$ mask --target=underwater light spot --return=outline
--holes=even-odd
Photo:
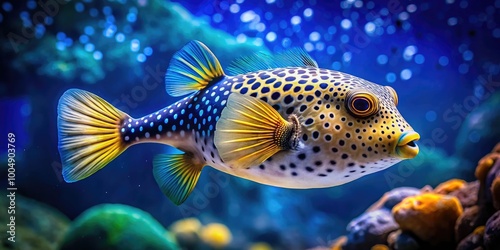
[[[263,23],[257,23],[255,26],[255,30],[259,31],[257,32],[262,32],[266,29],[266,25]]]
[[[59,32],[56,34],[56,38],[59,40],[64,40],[66,38],[66,34],[63,32]]]
[[[415,63],[419,64],[423,64],[425,61],[425,57],[421,54],[417,54],[417,56],[416,54],[414,58],[415,62]]]
[[[335,26],[330,26],[328,29],[328,33],[333,35],[334,34],[336,33],[337,29]]]
[[[103,56],[102,52],[98,51],[95,51],[93,54],[93,58],[96,60],[101,60]]]
[[[266,38],[267,41],[271,42],[275,41],[277,37],[276,33],[271,31],[272,32],[267,33]]]
[[[112,14],[112,10],[110,6],[104,6],[102,12],[103,10],[103,15],[104,13],[107,17],[107,15],[111,15]]]
[[[297,25],[301,23],[301,17],[299,16],[293,16],[290,21],[292,25]]]
[[[212,16],[212,20],[216,23],[218,23],[222,22],[223,18],[223,16],[219,13],[217,13]]]
[[[377,63],[383,65],[387,63],[388,61],[388,57],[386,55],[382,54],[380,55],[378,55],[377,58]]]
[[[313,10],[310,8],[306,8],[303,12],[304,17],[311,17],[313,14]]]
[[[386,81],[390,83],[392,83],[396,81],[396,74],[391,72],[390,72],[386,74]]]
[[[447,23],[449,26],[453,26],[457,24],[458,23],[457,18],[453,17],[450,17],[447,21]]]
[[[314,50],[314,47],[312,43],[308,42],[307,41],[304,45],[304,49],[308,52],[312,52],[310,51]]]
[[[333,46],[331,45],[327,47],[327,53],[331,55],[334,54],[335,54],[336,50],[337,49]]]
[[[387,34],[394,34],[396,30],[395,26],[391,25],[389,25],[386,29]]]
[[[435,121],[437,117],[437,113],[435,111],[431,110],[427,112],[426,111],[425,117],[427,121],[431,122]]]
[[[444,56],[441,56],[438,61],[441,66],[447,66],[449,62],[449,61],[448,57]]]
[[[11,3],[9,2],[4,2],[2,5],[2,9],[7,12],[8,12],[12,11],[13,7]]]
[[[147,56],[151,56],[153,53],[153,49],[150,47],[146,47],[145,49],[144,47],[143,53]]]
[[[243,43],[247,40],[247,36],[244,34],[240,34],[236,37],[236,41],[239,43]]]
[[[238,4],[232,3],[234,4],[231,4],[229,9],[231,13],[238,13],[240,10],[240,6]]]
[[[469,50],[467,50],[463,52],[462,56],[465,61],[469,61],[473,59],[473,52]]]
[[[95,31],[93,27],[91,26],[87,26],[84,28],[84,32],[85,34],[90,36],[94,34]]]
[[[38,4],[34,1],[31,0],[27,1],[26,5],[28,9],[35,9],[37,5]]]
[[[115,40],[120,43],[124,41],[125,39],[125,35],[122,33],[117,33],[115,36]]]
[[[146,60],[146,56],[142,53],[141,53],[137,55],[137,61],[142,63],[143,62],[147,61]]]
[[[480,141],[481,137],[481,135],[476,131],[471,131],[468,136],[469,141],[473,142],[471,143],[476,143]]]
[[[409,14],[406,12],[400,12],[398,16],[399,20],[405,21],[406,20],[409,18]]]
[[[417,52],[418,51],[416,46],[410,45],[405,48],[403,54],[403,58],[408,61],[412,59],[413,57]]]
[[[336,61],[334,62],[333,62],[331,66],[333,68],[331,69],[337,70],[341,69],[341,63],[337,61]]]
[[[265,19],[267,20],[271,20],[273,18],[273,14],[270,12],[266,12],[265,15]]]
[[[415,4],[411,4],[407,6],[406,10],[410,13],[412,13],[416,11],[417,10],[417,6]]]
[[[313,42],[318,41],[320,38],[321,37],[319,33],[315,31],[313,32],[311,32],[309,36],[309,40],[311,40]]]
[[[350,62],[352,58],[352,53],[350,52],[345,52],[342,57],[345,63],[346,62]]]
[[[320,42],[316,43],[316,47],[315,45],[316,50],[321,51],[323,51],[325,46],[324,43]]]
[[[112,25],[108,26],[103,32],[103,35],[108,38],[113,36],[115,33],[117,29],[118,28],[114,25]]]
[[[75,4],[75,11],[79,12],[80,13],[84,11],[84,7],[83,3],[79,2]]]
[[[289,47],[291,44],[291,39],[289,38],[284,38],[282,41],[282,46],[285,48]]]
[[[341,22],[341,27],[346,30],[350,29],[352,26],[352,22],[348,19],[343,19]]]
[[[133,39],[131,42],[131,43],[130,47],[131,51],[135,52],[139,51],[140,47],[140,41],[137,39]]]
[[[128,22],[131,22],[132,23],[136,21],[137,19],[137,15],[134,13],[128,13],[126,18]]]
[[[350,39],[348,35],[345,34],[340,37],[340,41],[343,43],[348,43]]]
[[[97,9],[93,8],[92,7],[89,11],[90,16],[92,17],[96,17],[99,13],[99,11]]]
[[[63,42],[57,42],[56,45],[56,49],[61,51],[65,50],[66,46],[65,45]]]
[[[257,16],[255,12],[251,10],[250,10],[243,12],[240,17],[240,20],[245,23],[249,22],[255,19]]]
[[[85,44],[89,41],[89,37],[86,35],[82,34],[79,38],[80,43]]]
[[[500,38],[500,28],[495,28],[493,31],[493,37],[498,38]]]
[[[468,65],[464,63],[460,64],[458,69],[459,73],[464,74],[466,74],[469,70],[469,65]]]
[[[409,69],[403,69],[400,74],[400,76],[402,80],[406,80],[410,79],[412,75],[412,71]]]
[[[372,34],[375,30],[376,27],[374,23],[373,22],[370,22],[366,23],[364,28],[366,33],[368,34]]]

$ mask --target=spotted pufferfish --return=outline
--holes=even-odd
[[[415,143],[420,137],[404,119],[397,109],[398,98],[394,89],[388,86],[382,86],[348,74],[332,70],[319,68],[317,64],[307,53],[300,49],[294,49],[274,55],[258,54],[237,60],[227,69],[232,75],[225,74],[217,58],[205,45],[198,41],[191,41],[174,55],[166,74],[166,89],[168,94],[175,97],[187,96],[158,111],[137,119],[119,110],[101,98],[87,91],[76,89],[67,90],[60,99],[58,109],[58,126],[59,150],[63,165],[62,173],[66,182],[73,182],[86,178],[104,167],[130,146],[142,143],[160,143],[169,145],[181,150],[183,154],[164,154],[154,157],[153,172],[156,181],[164,194],[173,202],[178,205],[184,202],[195,187],[204,166],[209,166],[226,173],[260,183],[280,187],[300,189],[329,187],[343,184],[384,169],[402,160],[415,157],[419,150]]]

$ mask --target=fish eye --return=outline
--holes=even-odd
[[[394,103],[397,107],[398,103],[398,96],[396,92],[393,88],[389,86],[385,86],[388,90],[389,92],[392,96],[394,100]]]
[[[378,112],[379,108],[379,102],[377,98],[373,94],[363,91],[352,90],[347,93],[346,102],[347,109],[353,116],[361,118],[368,117]]]

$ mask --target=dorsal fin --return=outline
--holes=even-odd
[[[307,52],[300,48],[294,48],[278,53],[274,54],[270,54],[262,52],[259,52],[253,55],[237,59],[230,64],[227,70],[231,75],[237,75],[260,70],[277,68],[286,67],[318,67],[316,61],[310,57],[310,56]]]
[[[182,96],[202,89],[215,80],[224,75],[223,69],[215,55],[210,51],[206,45],[198,41],[191,41],[179,51],[175,53],[171,61],[165,77],[167,93],[172,96]]]

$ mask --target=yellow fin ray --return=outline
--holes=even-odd
[[[182,96],[202,89],[224,75],[223,69],[215,55],[210,51],[206,45],[198,41],[191,41],[173,56],[165,77],[167,93],[172,96]]]
[[[68,182],[74,182],[86,178],[101,169],[125,150],[127,146],[121,139],[119,129],[122,121],[129,118],[129,116],[94,94],[82,90],[74,89],[70,89],[64,93],[59,102],[58,111],[58,125],[59,151],[61,156],[63,168],[63,178]]]
[[[199,178],[203,164],[199,163],[199,164],[194,163],[191,154],[186,153],[184,154],[166,154],[158,155],[154,158],[153,165],[153,173],[156,181],[162,191],[171,201],[177,205],[183,204],[194,188]]]
[[[294,131],[298,130],[298,125],[295,121],[289,122],[282,118],[280,114],[265,102],[255,98],[246,96],[236,93],[232,93],[229,97],[226,106],[222,112],[216,126],[214,142],[219,154],[224,162],[238,168],[246,168],[258,165],[273,155],[282,150],[290,149],[290,140],[296,140]]]

